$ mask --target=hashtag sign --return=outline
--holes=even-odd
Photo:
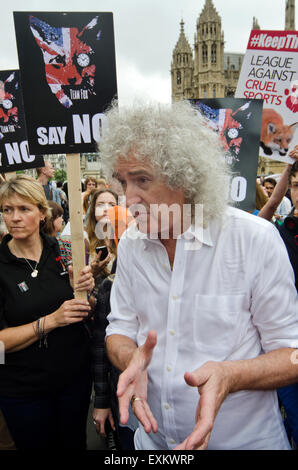
[[[250,46],[252,47],[256,47],[258,45],[259,41],[259,37],[258,35],[254,35],[251,39]]]

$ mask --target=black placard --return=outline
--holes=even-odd
[[[72,12],[14,12],[14,19],[25,107],[29,147],[32,152],[39,154],[76,153],[96,151],[96,143],[101,137],[105,122],[103,113],[117,94],[113,17],[112,13]]]
[[[6,71],[0,71],[0,173],[10,172],[44,166],[44,161],[42,156],[30,155],[27,139],[21,86],[19,70],[8,70]]]
[[[200,113],[207,118],[212,128],[217,131],[221,139],[226,156],[227,162],[231,165],[234,176],[232,179],[230,189],[230,199],[234,202],[237,207],[247,211],[253,211],[255,206],[257,169],[258,165],[258,154],[261,128],[263,100],[249,100],[237,98],[216,98],[212,99],[190,100]],[[206,149],[206,158],[208,158],[208,149]]]

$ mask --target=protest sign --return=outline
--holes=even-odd
[[[21,86],[20,81],[19,70],[9,70],[5,71],[0,71],[0,173],[11,173],[17,170],[22,170],[44,166],[44,162],[42,156],[30,155],[27,140]]]
[[[283,162],[293,163],[293,159],[289,155],[291,151],[298,143],[298,79],[297,75],[298,61],[298,33],[294,31],[272,31],[252,30],[242,67],[235,96],[250,99],[263,99],[264,102],[259,154],[260,156]]]
[[[100,140],[105,124],[103,112],[117,96],[113,17],[112,13],[60,12],[14,12],[14,19],[25,107],[29,147],[31,152],[38,154],[76,153],[96,151],[96,141]]]
[[[229,199],[235,203],[235,206],[247,211],[253,211],[255,205],[256,185],[256,181],[258,161],[258,153],[262,115],[262,100],[251,100],[230,98],[214,99],[190,100],[197,110],[207,119],[209,124],[220,136],[226,160],[232,169],[233,175],[230,186],[230,190]],[[208,149],[206,149],[206,158],[208,158]]]
[[[19,60],[22,79],[29,147],[32,152],[51,154],[66,153],[69,201],[74,281],[75,284],[85,263],[85,253],[83,232],[80,169],[80,152],[96,152],[97,143],[102,137],[105,126],[104,112],[117,95],[113,17],[112,13],[72,12],[15,12],[14,17]],[[76,298],[86,298],[86,293],[75,292]]]

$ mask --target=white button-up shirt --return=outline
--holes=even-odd
[[[250,359],[272,350],[287,347],[298,348],[298,318],[297,295],[294,283],[294,276],[285,247],[275,227],[267,221],[230,207],[223,223],[214,220],[204,231],[190,227],[177,241],[174,264],[171,270],[166,249],[159,240],[150,240],[142,235],[131,240],[129,229],[119,243],[117,270],[111,296],[111,312],[106,336],[117,334],[126,335],[141,346],[144,342],[150,329],[157,331],[157,342],[149,368],[148,402],[158,423],[158,433],[147,435],[141,426],[136,433],[136,448],[150,449],[173,449],[191,433],[195,425],[195,413],[199,398],[198,390],[187,385],[184,380],[184,372],[195,370],[210,360],[216,361]],[[285,449],[289,448],[278,406],[276,391],[251,391],[244,390],[229,395],[223,403],[215,421],[208,448],[213,449]]]

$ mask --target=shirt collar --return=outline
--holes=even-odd
[[[203,228],[201,226],[197,226],[193,224],[182,234],[177,237],[177,239],[182,239],[187,242],[191,242],[195,240],[199,241],[201,243],[212,247],[214,245],[211,234],[211,223],[209,223],[207,227]],[[142,239],[144,242],[144,249],[148,242],[159,243],[159,239],[150,239],[148,235],[137,230],[135,225],[133,225],[128,228],[129,235],[133,234],[133,238],[138,239]]]
[[[214,246],[211,235],[210,230],[210,224],[208,224],[208,226],[204,228],[200,226],[192,224],[183,234],[178,237],[179,238],[187,240],[185,241],[190,241],[194,239],[195,239],[201,243],[210,246]]]

